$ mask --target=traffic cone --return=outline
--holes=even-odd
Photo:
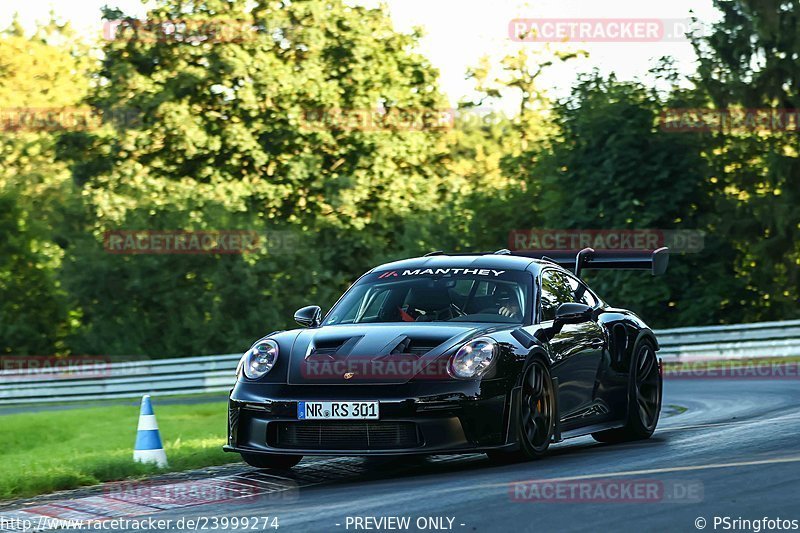
[[[167,466],[167,460],[149,395],[144,395],[142,398],[136,441],[134,451],[134,461],[144,463],[152,463],[162,468]]]

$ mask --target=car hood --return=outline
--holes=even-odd
[[[301,331],[294,340],[291,350],[288,378],[288,384],[396,384],[405,383],[413,379],[450,379],[445,367],[453,351],[472,338],[495,331],[519,327],[502,324],[454,323],[410,324],[399,323],[383,324],[335,325]]]

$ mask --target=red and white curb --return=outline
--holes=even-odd
[[[103,494],[73,499],[49,502],[17,510],[0,512],[0,532],[31,532],[52,530],[67,527],[77,527],[73,521],[93,522],[150,515],[163,511],[219,503],[242,504],[272,499],[286,503],[296,500],[299,486],[295,480],[257,472],[212,479],[199,479],[175,483],[133,482],[112,483],[103,486]]]

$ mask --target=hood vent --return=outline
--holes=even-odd
[[[390,355],[398,355],[402,354],[409,355],[422,356],[435,348],[442,342],[440,339],[420,338],[412,338],[405,335],[390,352]]]
[[[353,348],[364,336],[356,336],[348,338],[338,339],[319,340],[311,344],[306,358],[333,358],[337,356],[345,356],[349,354]]]

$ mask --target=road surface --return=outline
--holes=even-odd
[[[590,438],[574,439],[552,446],[550,456],[540,461],[497,466],[481,455],[383,459],[307,458],[290,473],[254,470],[238,464],[161,489],[145,486],[95,489],[96,496],[51,501],[46,498],[25,507],[22,513],[12,509],[0,514],[0,518],[47,515],[62,518],[91,518],[103,512],[105,518],[169,520],[168,530],[244,531],[244,517],[261,529],[283,531],[335,532],[340,531],[522,531],[699,531],[753,531],[769,529],[763,520],[800,521],[800,384],[797,379],[716,379],[666,379],[664,390],[664,412],[655,435],[650,440],[618,445],[597,444]],[[118,530],[141,531],[142,525],[120,522]],[[782,522],[783,529],[792,528],[792,522]],[[241,521],[233,528],[233,517]]]

